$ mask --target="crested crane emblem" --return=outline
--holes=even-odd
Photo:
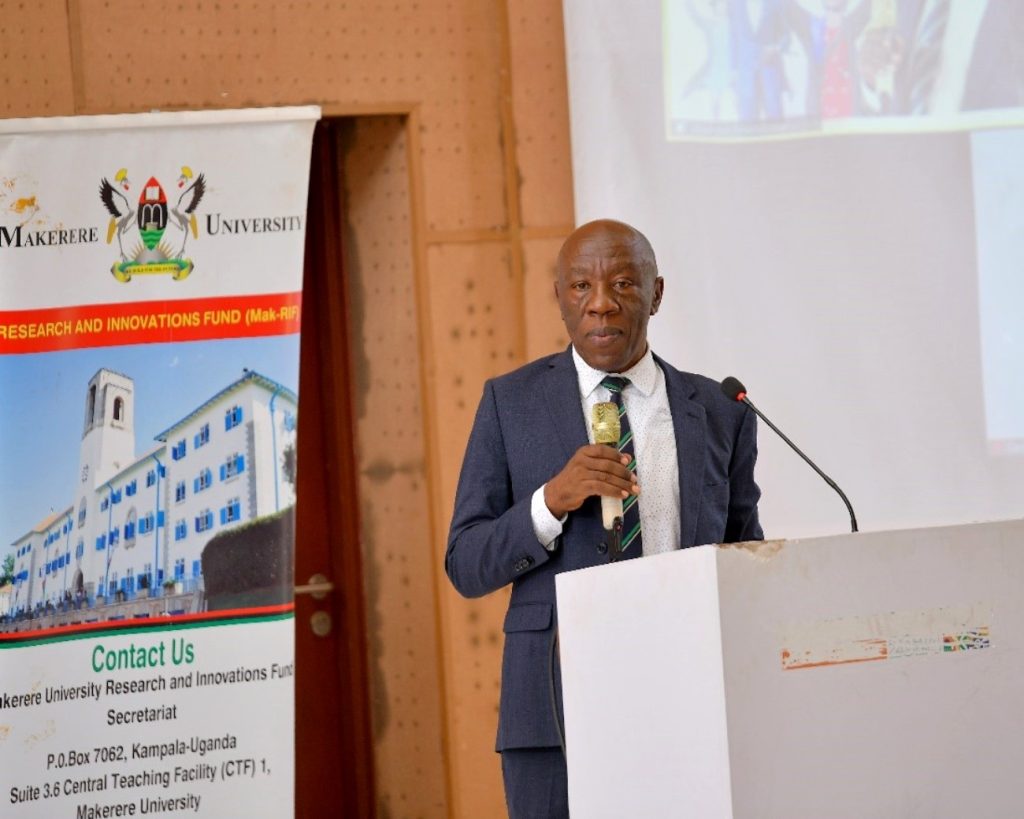
[[[172,204],[159,180],[154,175],[143,185],[134,204],[132,186],[125,168],[118,170],[112,182],[105,178],[100,181],[99,197],[110,216],[106,236],[107,243],[111,244],[116,236],[121,258],[112,265],[111,272],[118,281],[127,283],[136,275],[170,274],[174,280],[184,279],[194,270],[194,262],[185,255],[189,236],[198,241],[199,227],[196,212],[207,190],[204,174],[195,175],[189,166],[182,166],[177,182],[177,198]]]

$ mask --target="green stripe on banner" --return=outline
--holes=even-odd
[[[285,613],[260,616],[231,618],[197,621],[169,622],[165,625],[151,626],[98,628],[91,630],[66,634],[60,634],[34,640],[9,640],[0,641],[0,650],[6,650],[87,639],[106,638],[129,634],[151,633],[248,624],[256,624],[294,619],[294,610]]]
[[[620,440],[617,448],[621,451],[629,442],[633,436],[632,430],[629,430]]]
[[[638,496],[634,495],[630,495],[623,503],[623,513],[627,512],[638,500]]]

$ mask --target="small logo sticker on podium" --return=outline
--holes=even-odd
[[[927,656],[937,656],[991,648],[992,607],[986,603],[959,607],[946,607],[914,612],[892,612],[873,615],[822,620],[793,627],[783,636],[780,652],[781,666],[785,671]]]

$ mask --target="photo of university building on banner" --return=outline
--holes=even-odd
[[[82,386],[83,416],[75,498],[68,499],[11,544],[14,559],[13,586],[0,628],[11,631],[111,620],[194,613],[244,602],[249,605],[284,601],[290,583],[292,507],[295,500],[295,438],[298,398],[292,389],[251,369],[195,407],[188,407],[141,452],[136,445],[135,380],[128,374],[102,367]],[[220,567],[239,557],[248,565],[245,571],[231,570],[210,589],[204,581],[204,553],[207,548],[224,552]],[[252,536],[227,540],[228,533],[248,526]],[[269,555],[261,543],[286,546],[286,553]],[[41,509],[56,499],[38,498]],[[215,556],[206,559],[218,570]]]

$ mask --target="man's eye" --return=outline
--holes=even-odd
[[[586,282],[576,282],[571,286],[576,290],[581,291],[589,288],[589,284]]]
[[[630,280],[624,279],[616,281],[614,286],[618,289],[627,289],[633,286],[633,282]]]

